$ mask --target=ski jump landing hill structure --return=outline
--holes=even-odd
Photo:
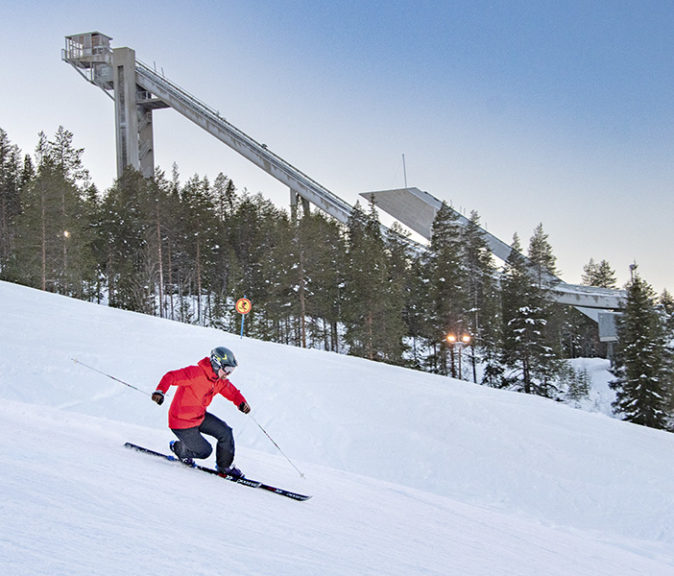
[[[65,48],[62,52],[62,59],[114,101],[116,140],[117,176],[121,176],[127,165],[149,178],[154,174],[153,112],[158,109],[172,108],[193,122],[289,188],[291,209],[296,210],[299,201],[305,211],[311,204],[343,223],[348,221],[352,206],[227,121],[215,110],[136,59],[134,50],[126,47],[111,48],[112,38],[99,32],[90,32],[65,37]],[[430,240],[432,222],[442,202],[430,194],[413,187],[360,194],[425,239]],[[560,303],[574,306],[586,315],[599,323],[601,340],[609,342],[615,341],[614,314],[624,307],[625,291],[578,286],[554,278],[554,299]],[[505,261],[511,251],[511,247],[486,231],[483,231],[491,251],[498,258]],[[461,224],[466,225],[467,219],[457,212]]]

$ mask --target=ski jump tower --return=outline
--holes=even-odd
[[[125,47],[112,49],[110,42],[112,38],[98,31],[66,36],[62,58],[89,82],[100,88],[115,102],[115,117],[117,173],[119,178],[127,166],[133,167],[146,177],[154,177],[153,110],[172,108],[224,143],[289,188],[292,209],[300,202],[307,211],[310,203],[345,224],[353,210],[349,204],[255,140],[222,118],[218,112],[136,59],[134,50]],[[433,219],[441,204],[438,199],[416,188],[399,189],[360,194],[428,240]],[[574,306],[602,326],[601,312],[624,308],[625,291],[592,288],[565,283],[555,278],[556,283],[554,289],[555,299],[561,303]],[[499,239],[482,230],[493,254],[504,261],[510,252],[510,247]],[[604,314],[604,324],[610,326],[610,314]],[[459,223],[466,224],[466,218],[459,214]],[[604,340],[608,341],[614,337],[608,333]]]
[[[154,176],[153,111],[162,108],[172,108],[230,147],[289,188],[293,208],[300,200],[307,209],[309,202],[342,222],[347,222],[352,207],[305,174],[229,123],[216,111],[136,59],[134,50],[127,48],[112,48],[110,44],[112,38],[99,32],[66,36],[65,48],[62,52],[62,59],[73,66],[85,79],[103,90],[115,103],[115,118],[117,161],[117,176],[121,176],[126,166],[131,166],[147,177]]]

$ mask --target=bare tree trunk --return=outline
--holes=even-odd
[[[171,288],[170,301],[170,308],[171,320],[175,320],[174,307],[174,290],[172,274],[172,269],[171,248],[170,241],[168,245],[167,259],[169,279],[169,284]]]
[[[157,205],[156,212],[156,221],[158,262],[159,266],[158,270],[159,274],[158,291],[160,317],[164,318],[164,306],[163,283],[163,268],[162,245],[161,228],[159,214],[159,208]]]
[[[306,320],[305,285],[304,260],[304,254],[302,249],[300,249],[299,284],[299,293],[300,315],[300,335],[302,348],[306,348]]]
[[[46,220],[46,214],[45,201],[44,186],[41,182],[41,244],[42,252],[41,256],[42,260],[41,265],[42,278],[41,280],[42,290],[46,292]]]
[[[200,254],[200,241],[197,237],[196,254],[196,274],[197,296],[197,323],[201,324],[201,284]]]
[[[373,334],[373,319],[372,312],[368,312],[366,321],[367,331],[367,353],[370,360],[374,359]]]

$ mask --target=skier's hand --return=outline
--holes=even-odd
[[[161,390],[157,390],[152,394],[151,399],[159,405],[163,404],[164,398],[164,394]]]
[[[251,409],[247,402],[243,401],[238,407],[239,410],[245,414],[248,414],[251,410]]]

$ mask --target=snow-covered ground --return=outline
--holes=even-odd
[[[86,303],[0,281],[0,568],[10,576],[173,575],[411,575],[671,575],[674,569],[674,435],[621,422],[598,411],[592,413],[542,399],[333,354],[278,345]],[[303,480],[250,419],[220,397],[211,409],[236,429],[237,463],[250,477],[314,495],[304,503],[239,486],[176,464],[135,453],[121,446],[128,440],[165,452],[172,435],[165,425],[168,402],[159,408],[148,396],[165,371],[197,362],[218,344],[233,348],[241,365],[231,378],[251,403],[254,416],[305,474]],[[143,394],[71,361],[75,358],[142,389]],[[588,371],[605,372],[605,364],[591,359]]]

